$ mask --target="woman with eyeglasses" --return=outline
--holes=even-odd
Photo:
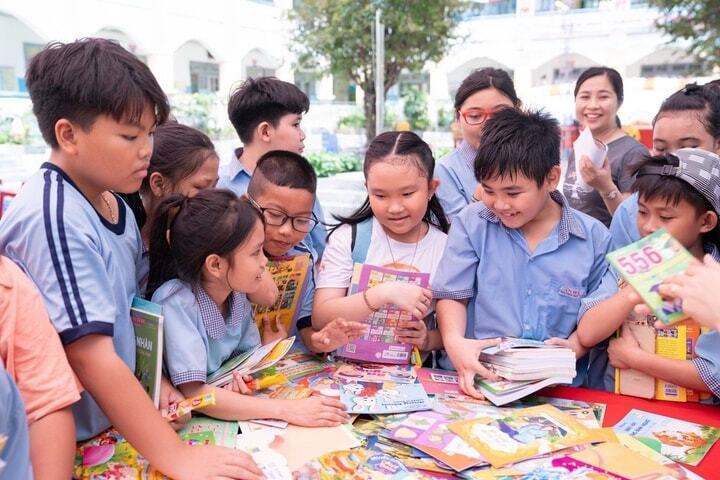
[[[455,150],[438,161],[436,169],[436,178],[440,181],[436,193],[448,219],[452,221],[455,215],[468,204],[479,199],[475,193],[478,185],[474,175],[474,159],[481,140],[483,127],[486,120],[499,110],[506,108],[518,108],[522,104],[516,94],[513,82],[507,72],[493,68],[483,68],[473,72],[463,80],[455,96],[454,104],[456,120],[462,134],[462,141]]]
[[[616,70],[608,67],[592,67],[582,72],[576,83],[574,92],[576,117],[582,128],[589,128],[594,138],[608,146],[607,156],[601,168],[595,168],[587,156],[576,160],[573,153],[569,156],[563,190],[570,206],[594,217],[609,226],[614,212],[623,200],[628,196],[634,179],[627,166],[640,160],[648,151],[646,147],[625,133],[621,126],[617,113],[624,99],[622,78]],[[589,188],[577,184],[578,171]]]

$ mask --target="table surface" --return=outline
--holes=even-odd
[[[632,408],[658,414],[704,425],[720,427],[720,406],[714,406],[689,402],[674,402],[651,400],[628,396],[619,395],[608,392],[581,388],[559,387],[552,387],[543,390],[540,394],[553,397],[602,403],[607,405],[603,423],[603,427],[611,427],[618,423]],[[716,444],[710,450],[698,466],[683,465],[688,469],[708,480],[720,478],[720,446]]]

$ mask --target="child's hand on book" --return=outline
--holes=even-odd
[[[165,416],[167,412],[169,405],[183,401],[185,398],[183,394],[173,386],[165,376],[162,376],[160,387],[160,398],[159,407],[162,415]],[[191,415],[190,414],[186,414],[169,423],[176,431],[181,429],[190,419]]]
[[[183,445],[183,453],[177,456],[176,464],[177,470],[172,476],[180,480],[215,480],[219,479],[260,480],[265,478],[262,472],[250,455],[239,450],[213,445]]]
[[[263,326],[261,338],[261,343],[265,345],[279,339],[283,339],[288,337],[288,333],[283,323],[277,315],[274,319],[267,315],[263,315]]]
[[[422,351],[426,351],[429,337],[427,328],[425,322],[422,320],[411,320],[409,321],[401,321],[396,330],[396,340],[401,343],[408,343],[417,346]]]
[[[221,388],[245,395],[251,394],[252,390],[246,385],[253,380],[253,376],[247,375],[243,376],[237,372],[233,372],[232,381]]]
[[[421,287],[414,284],[403,282],[389,282],[373,287],[376,288],[381,287],[383,290],[385,300],[382,304],[392,304],[404,311],[409,313],[419,319],[424,318],[432,302],[432,293],[430,289]]]
[[[311,334],[311,341],[318,351],[329,352],[333,351],[351,341],[361,337],[366,334],[368,328],[367,324],[352,321],[348,321],[342,318],[337,318],[326,325],[320,330]]]
[[[610,341],[607,352],[610,364],[614,367],[622,369],[633,368],[634,363],[634,358],[638,355],[645,353],[640,346],[630,329],[624,328],[621,336]]]
[[[587,349],[582,346],[578,340],[576,334],[573,334],[567,339],[556,337],[552,337],[544,341],[544,343],[552,345],[556,345],[568,348],[572,350],[575,354],[576,358],[581,358],[587,353]]]
[[[346,412],[347,408],[340,400],[320,395],[312,396],[311,397],[299,400],[288,400],[287,408],[282,408],[282,420],[295,425],[310,427],[328,427],[337,426],[348,421],[350,417]]]
[[[475,375],[478,374],[484,378],[491,380],[497,380],[501,379],[497,375],[486,368],[480,363],[479,358],[481,351],[487,348],[501,343],[502,339],[498,338],[494,339],[485,339],[481,340],[469,339],[458,336],[457,338],[449,339],[445,342],[445,347],[452,363],[458,373],[459,381],[459,386],[464,393],[476,399],[484,399],[483,395],[475,388]]]

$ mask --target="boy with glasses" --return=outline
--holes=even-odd
[[[313,212],[317,181],[315,172],[309,162],[299,154],[287,151],[272,151],[263,155],[258,161],[247,191],[248,200],[262,212],[265,224],[265,239],[263,247],[266,255],[271,261],[290,256],[305,254],[309,255],[308,270],[299,301],[293,315],[288,333],[278,321],[275,335],[269,331],[273,319],[265,317],[263,328],[263,344],[272,337],[298,335],[307,349],[316,353],[332,351],[364,333],[365,325],[355,322],[349,322],[339,318],[317,331],[313,330],[311,318],[312,306],[315,289],[314,267],[317,259],[316,251],[305,242],[308,236],[320,222]],[[277,302],[284,301],[281,294]]]

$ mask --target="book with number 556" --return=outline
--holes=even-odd
[[[659,286],[667,277],[684,272],[693,260],[693,256],[674,238],[665,229],[660,229],[636,242],[608,254],[607,257],[612,266],[617,270],[648,305],[659,320],[666,325],[681,321],[687,318],[682,309],[682,302],[678,300],[663,299],[658,292]]]

